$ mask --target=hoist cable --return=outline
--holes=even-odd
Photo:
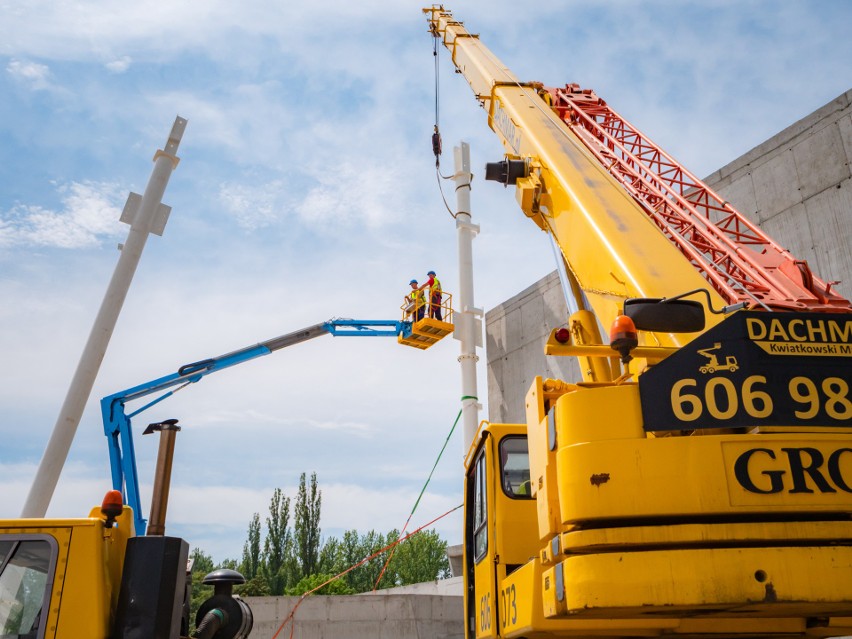
[[[436,177],[439,189],[440,194],[443,202],[449,214],[455,219],[457,214],[453,212],[447,201],[442,188],[441,179],[443,177],[440,173],[438,168],[436,165]],[[447,177],[443,179],[448,179]]]
[[[440,156],[442,152],[442,143],[439,125],[439,63],[438,42],[439,34],[433,25],[432,35],[433,39],[434,81],[434,91],[435,99],[434,103],[435,115],[435,119],[432,137],[432,148],[435,159],[436,178],[442,200],[449,214],[455,219],[456,215],[448,203],[444,194],[441,182],[442,178],[446,180],[450,179],[454,176],[445,176],[440,173]]]
[[[442,145],[439,124],[439,73],[438,50],[438,39],[439,35],[437,30],[433,30],[433,49],[434,71],[435,118],[432,139],[433,154],[435,155],[436,169],[440,168],[440,156],[442,152]]]

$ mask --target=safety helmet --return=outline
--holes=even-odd
[[[427,275],[431,276],[435,276],[436,275],[435,271],[431,271],[431,270],[427,272]]]
[[[419,283],[416,281],[418,280],[412,279],[409,284],[415,284]]]

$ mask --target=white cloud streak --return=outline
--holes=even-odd
[[[131,57],[126,55],[108,62],[103,66],[111,72],[118,74],[125,73],[130,68],[132,61]]]
[[[46,90],[51,88],[50,78],[51,76],[48,66],[42,64],[24,60],[12,59],[7,65],[7,72],[14,78],[35,90]]]
[[[36,246],[72,249],[98,246],[103,239],[119,237],[122,226],[119,221],[121,209],[117,204],[120,200],[120,186],[113,183],[98,183],[86,181],[60,185],[56,188],[62,204],[61,210],[50,210],[37,205],[17,205],[0,217],[0,246]]]
[[[224,183],[220,185],[218,197],[225,211],[233,216],[239,226],[247,230],[256,230],[269,226],[282,219],[286,213],[288,205],[285,201],[282,181],[275,180],[254,188],[243,184],[231,183]]]

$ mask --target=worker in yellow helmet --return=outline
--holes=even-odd
[[[413,316],[414,321],[420,321],[424,316],[426,303],[424,293],[418,285],[417,280],[413,279],[410,281],[411,291],[406,297],[408,303],[406,308],[410,309],[409,314]]]
[[[442,311],[441,307],[442,295],[442,290],[441,285],[434,271],[427,272],[428,280],[419,288],[422,289],[428,287],[429,291],[430,307],[429,316],[439,321],[442,321]]]

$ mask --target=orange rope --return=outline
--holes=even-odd
[[[400,533],[400,536],[404,535],[425,491],[429,484],[436,468],[463,413],[463,409],[460,409],[458,414],[453,424],[424,485]],[[375,592],[396,551],[396,546],[394,546],[381,571],[371,591]],[[460,400],[472,399],[476,400],[476,397],[468,396],[463,396]]]
[[[407,535],[401,537],[395,541],[334,576],[318,586],[302,595],[291,611],[278,628],[271,639],[277,639],[277,638],[288,622],[292,621],[290,635],[290,639],[292,639],[295,627],[295,622],[294,615],[304,599],[326,585],[338,579],[358,567],[373,559],[382,553],[402,542],[446,516],[464,506],[461,504],[448,511],[416,529]]]

